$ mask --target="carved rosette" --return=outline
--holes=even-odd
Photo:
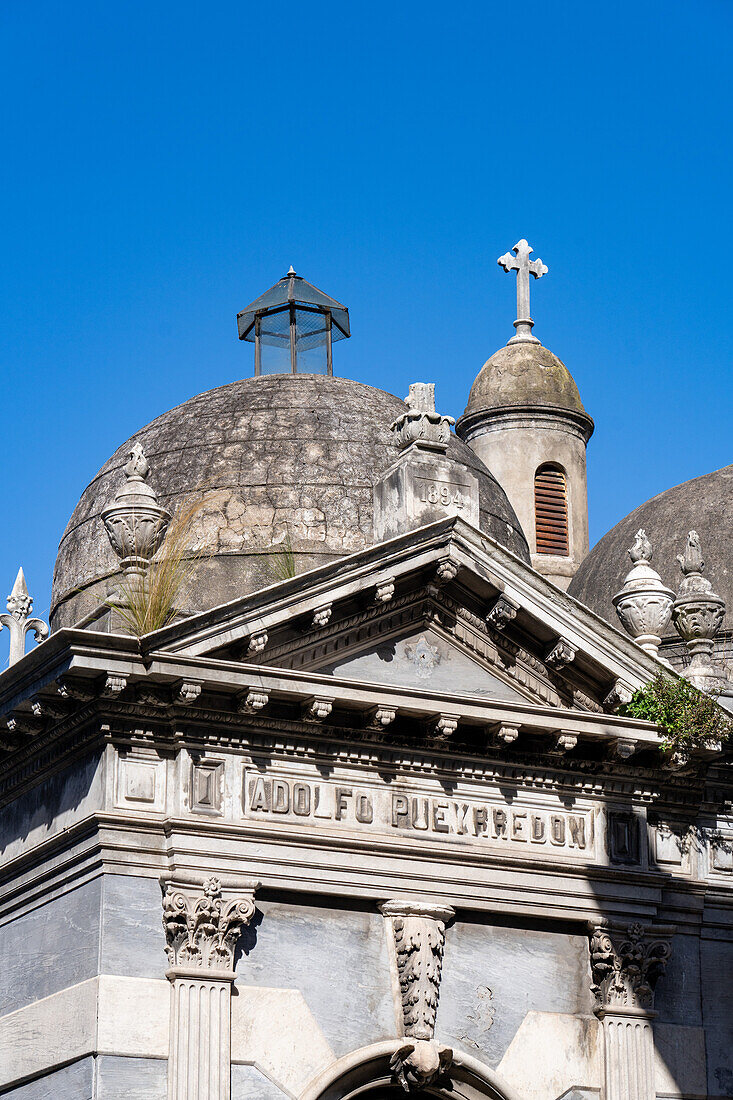
[[[590,952],[593,983],[592,990],[596,998],[596,1012],[600,1015],[607,1013],[653,1013],[656,984],[664,973],[671,953],[670,937],[675,929],[665,926],[645,928],[638,922],[625,928],[602,923],[593,929],[590,940]]]
[[[695,531],[689,531],[685,552],[677,557],[683,576],[672,610],[672,617],[676,629],[684,641],[691,658],[687,676],[702,687],[711,675],[715,677],[715,670],[712,666],[712,657],[715,637],[722,623],[725,612],[725,601],[713,591],[711,582],[702,575],[705,566],[699,537]]]
[[[623,587],[613,598],[613,604],[624,628],[642,649],[657,657],[661,638],[670,620],[674,593],[664,585],[659,575],[651,566],[652,548],[643,528],[637,533],[634,544],[628,551],[633,564],[631,571],[626,576]]]
[[[415,383],[410,385],[408,397],[404,400],[409,408],[392,423],[391,429],[395,436],[399,449],[403,450],[413,444],[435,451],[445,452],[450,439],[450,430],[455,418],[438,414],[435,409],[434,383]]]
[[[223,898],[220,880],[212,877],[197,888],[168,883],[163,901],[163,921],[166,937],[166,949],[172,972],[220,978],[234,976],[234,953],[239,936],[254,914],[255,909],[253,893],[228,901]]]
[[[126,482],[116,495],[112,504],[102,512],[102,517],[111,546],[120,561],[123,572],[127,576],[142,576],[162,542],[172,515],[159,505],[154,491],[146,482],[150,468],[140,443],[135,443],[130,452],[130,457],[124,468]]]

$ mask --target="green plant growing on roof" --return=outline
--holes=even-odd
[[[618,707],[618,713],[630,717],[646,720],[655,723],[663,734],[663,748],[669,752],[688,753],[695,748],[710,748],[726,744],[733,735],[733,722],[712,695],[704,693],[683,677],[668,677],[660,672],[648,683],[636,691],[629,703]]]

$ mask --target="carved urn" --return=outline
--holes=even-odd
[[[414,383],[409,386],[409,394],[406,400],[407,410],[391,424],[391,429],[395,434],[398,446],[402,451],[414,443],[421,447],[442,452],[446,451],[450,438],[450,430],[454,422],[454,418],[437,413],[435,409],[434,383]]]
[[[634,566],[625,578],[623,588],[611,599],[624,628],[642,648],[656,658],[663,633],[670,621],[674,596],[673,592],[663,584],[660,576],[651,566],[652,548],[644,530],[638,530],[634,544],[628,551]]]
[[[159,505],[154,491],[146,482],[150,467],[140,444],[135,442],[125,467],[126,482],[116,495],[112,504],[101,513],[108,537],[114,551],[120,559],[122,570],[126,577],[142,576],[162,542],[172,515]]]
[[[702,575],[705,566],[699,537],[695,531],[690,531],[684,553],[677,557],[683,576],[673,607],[672,616],[675,627],[685,643],[691,659],[687,675],[693,681],[705,678],[715,671],[711,667],[715,636],[721,625],[725,612],[725,601],[713,591],[711,582]]]

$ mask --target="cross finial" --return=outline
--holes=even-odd
[[[10,633],[10,652],[8,664],[13,665],[24,657],[26,633],[33,630],[37,643],[48,637],[48,627],[40,618],[30,617],[33,602],[28,591],[22,566],[18,572],[13,588],[7,599],[8,614],[0,614],[0,629],[6,626]]]
[[[530,316],[529,299],[529,275],[532,274],[534,278],[539,278],[549,270],[540,259],[530,260],[530,255],[533,250],[526,239],[521,239],[512,250],[499,258],[497,262],[506,272],[517,271],[517,318],[514,323],[516,331],[514,336],[509,340],[508,344],[523,342],[540,343],[532,334],[533,321]]]

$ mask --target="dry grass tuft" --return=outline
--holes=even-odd
[[[296,558],[293,548],[289,528],[280,549],[269,553],[268,570],[274,579],[281,581],[294,577],[298,573]]]
[[[175,617],[179,609],[177,605],[179,596],[192,580],[201,562],[210,556],[211,551],[195,544],[194,533],[204,502],[198,498],[181,504],[174,513],[162,544],[142,578],[122,581],[118,587],[118,596],[113,605],[132,634],[139,637],[168,625]]]

